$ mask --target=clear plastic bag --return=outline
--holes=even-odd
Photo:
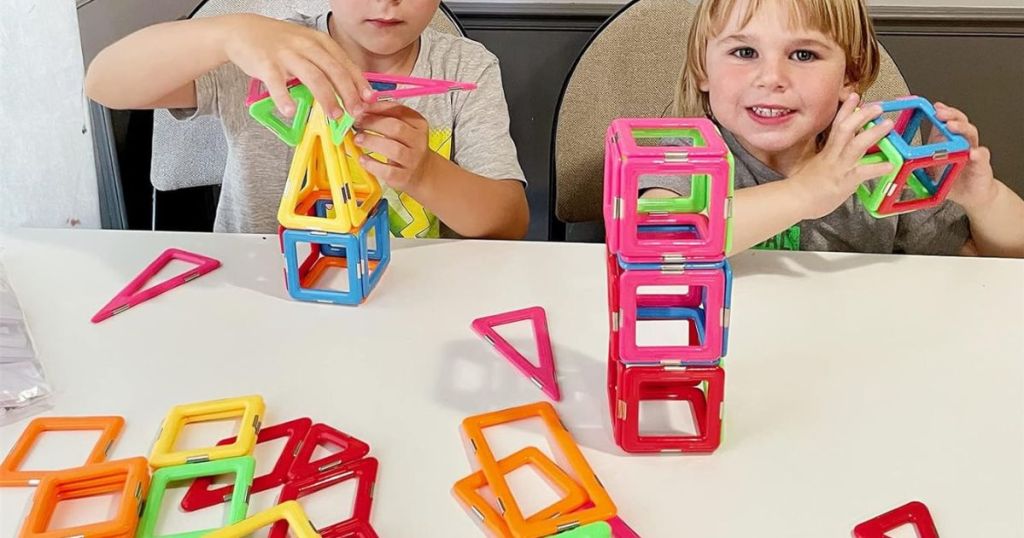
[[[29,331],[16,296],[9,283],[2,259],[0,259],[0,426],[40,412],[50,407],[52,391],[46,379],[45,373],[35,351]]]

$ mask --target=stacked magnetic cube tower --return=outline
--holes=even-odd
[[[889,162],[893,165],[890,173],[868,184],[859,185],[856,195],[870,214],[878,219],[937,206],[945,200],[957,177],[969,159],[970,144],[964,137],[952,133],[944,123],[938,119],[934,106],[926,99],[916,96],[909,96],[880,103],[884,114],[897,114],[893,130],[862,158],[862,164]],[[933,140],[918,144],[914,141],[921,133],[921,126],[927,122],[941,135],[941,140]],[[877,118],[869,127],[882,118]]]
[[[288,89],[298,111],[286,122],[274,114],[274,103],[254,78],[249,95],[250,114],[295,150],[278,212],[280,246],[285,259],[285,279],[288,292],[294,299],[313,302],[359,305],[370,295],[390,262],[390,238],[387,201],[382,197],[382,189],[376,178],[357,164],[364,151],[354,142],[353,119],[348,113],[338,120],[329,119],[308,89],[295,80]],[[344,271],[344,286],[326,287],[328,271]],[[308,255],[300,255],[303,244],[309,247]]]
[[[713,452],[720,444],[725,374],[721,362],[727,351],[732,275],[725,253],[730,249],[733,187],[733,158],[713,123],[704,118],[616,119],[607,130],[604,193],[604,217],[606,233],[610,337],[608,367],[608,396],[616,443],[626,452]],[[688,401],[692,407],[698,433],[662,435],[641,432],[639,418],[641,401]],[[686,177],[690,189],[671,198],[641,198],[641,178]],[[673,327],[673,342],[641,343],[639,327],[668,322]]]

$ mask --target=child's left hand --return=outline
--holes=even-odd
[[[955,108],[936,102],[935,106],[938,119],[944,122],[950,131],[966,138],[970,146],[969,159],[949,193],[948,198],[969,210],[984,207],[994,199],[998,191],[998,183],[995,179],[990,162],[990,151],[979,143],[979,132],[963,112]],[[945,139],[934,128],[929,138],[929,144]],[[941,172],[941,167],[936,168]]]
[[[356,143],[367,152],[372,152],[385,158],[387,162],[381,162],[369,156],[363,156],[361,162],[366,171],[374,175],[377,179],[393,189],[404,192],[414,189],[418,182],[423,178],[432,153],[428,147],[429,127],[427,120],[415,110],[395,102],[377,102],[367,106],[364,113],[356,118],[356,125],[361,131],[355,138]]]

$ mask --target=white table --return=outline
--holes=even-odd
[[[803,253],[747,253],[736,258],[731,347],[727,369],[725,443],[714,455],[637,457],[620,453],[612,442],[604,388],[607,338],[603,246],[541,243],[395,241],[392,265],[367,304],[357,308],[301,303],[286,298],[276,236],[23,230],[3,238],[7,266],[57,394],[54,415],[117,414],[128,424],[111,457],[146,455],[161,418],[173,404],[255,393],[266,398],[267,425],[305,415],[367,440],[381,464],[372,522],[383,537],[482,535],[449,494],[450,485],[471,470],[457,428],[465,416],[544,399],[541,393],[469,330],[474,317],[537,304],[547,309],[563,396],[558,411],[618,505],[620,515],[645,537],[848,536],[854,524],[916,498],[928,504],[943,536],[1024,537],[1024,261]],[[220,258],[223,268],[97,326],[88,318],[163,249],[174,246]],[[31,490],[3,488],[0,536],[14,536]],[[507,428],[492,440],[503,454],[540,439],[531,428]],[[7,452],[26,422],[0,428],[0,451]],[[275,493],[254,497],[253,510],[273,504]]]

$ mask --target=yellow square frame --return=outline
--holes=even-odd
[[[364,223],[384,194],[376,178],[364,170],[354,170],[350,168],[352,161],[357,162],[364,153],[355,143],[353,131],[348,130],[341,146],[333,144],[326,118],[319,104],[314,104],[304,136],[294,153],[278,212],[278,222],[286,228],[341,233],[350,233]],[[326,217],[302,214],[295,210],[308,196],[321,191],[329,191],[334,210]],[[319,145],[320,152],[315,151]]]
[[[265,407],[262,397],[257,395],[188,404],[173,407],[165,419],[150,455],[150,466],[155,469],[164,467],[250,455],[255,445]],[[241,428],[234,443],[227,445],[173,451],[174,445],[183,428],[189,424],[227,419],[241,416]]]
[[[274,507],[254,515],[242,521],[227,527],[209,533],[203,538],[246,538],[256,531],[283,520],[288,522],[289,536],[296,538],[321,538],[313,527],[301,505],[295,500],[284,502]]]

